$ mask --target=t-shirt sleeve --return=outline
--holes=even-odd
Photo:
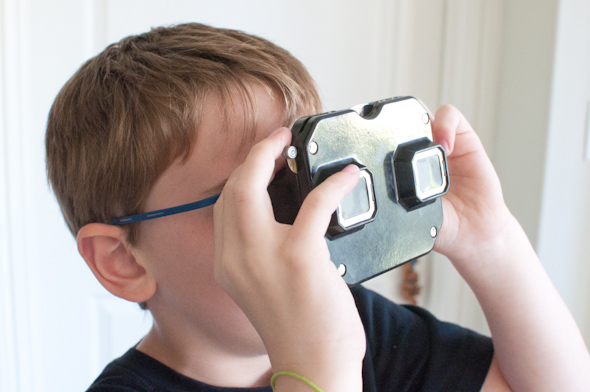
[[[367,337],[367,351],[363,367],[364,391],[479,391],[487,374],[493,355],[493,347],[491,339],[459,326],[439,321],[426,310],[413,306],[400,306],[358,285],[352,291],[364,325]]]

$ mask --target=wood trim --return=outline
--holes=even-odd
[[[445,0],[444,5],[440,68],[440,81],[437,104],[452,103],[462,111],[477,131],[488,152],[493,148],[492,143],[496,127],[496,121],[501,50],[503,41],[502,24],[505,0],[494,1],[478,0],[467,1],[453,0]],[[446,258],[437,254],[431,254],[426,258],[425,263],[419,263],[420,278],[425,291],[419,298],[419,303],[426,307],[439,317],[485,333],[490,333],[483,313],[471,290]]]
[[[1,0],[0,5],[0,215],[3,219],[0,219],[0,320],[4,320],[0,324],[0,369],[4,370],[0,379],[0,390],[12,391],[18,390],[17,367],[17,355],[15,327],[14,290],[12,282],[12,247],[10,223],[9,217],[10,205],[8,172],[9,162],[9,154],[8,133],[12,119],[9,115],[10,111],[10,99],[7,85],[10,79],[6,64],[15,48],[11,43],[11,35],[15,27],[9,22],[14,12],[15,1]]]
[[[2,313],[7,317],[7,321],[2,323],[7,341],[2,344],[8,349],[2,361],[7,361],[10,372],[7,382],[10,389],[26,392],[36,390],[33,334],[31,326],[33,321],[31,304],[30,267],[28,252],[26,193],[26,177],[24,146],[26,135],[22,130],[25,122],[24,107],[24,77],[22,72],[24,40],[26,3],[16,0],[2,0],[2,48],[1,52],[2,82],[1,114],[3,131],[2,138],[2,160],[0,167],[5,176],[0,184],[0,207],[3,211],[0,227],[0,239],[2,251],[2,260],[0,264],[1,281],[3,288],[2,296],[6,296],[2,303]]]
[[[396,95],[399,88],[401,76],[400,74],[401,44],[401,6],[399,1],[392,1],[382,0],[379,2],[380,14],[380,58],[377,59],[379,66],[379,77],[376,82],[380,84],[375,89],[379,95],[376,99],[385,98]]]
[[[85,37],[84,58],[91,58],[104,49],[107,44],[107,24],[108,0],[84,0],[83,10],[85,21],[85,29],[84,33]]]
[[[442,103],[452,103],[462,110],[477,130],[486,148],[490,151],[496,126],[495,122],[503,38],[502,26],[505,0],[492,1],[484,0],[445,0],[435,5],[405,0],[381,4],[381,56],[379,69],[384,85],[380,88],[389,95],[416,95],[434,110]],[[416,265],[419,276],[418,285],[424,289],[417,297],[418,303],[430,310],[439,317],[485,333],[490,332],[481,309],[470,289],[448,260],[440,255],[432,254]],[[397,270],[368,282],[369,286],[397,301],[402,301],[400,290],[402,269]]]

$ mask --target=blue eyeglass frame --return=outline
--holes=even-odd
[[[215,204],[221,194],[217,194],[195,202],[164,209],[133,215],[114,218],[107,224],[114,225],[121,225],[153,219],[199,209]]]

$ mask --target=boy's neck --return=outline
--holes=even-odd
[[[168,331],[154,322],[152,328],[136,348],[143,353],[157,360],[180,374],[207,384],[222,387],[253,387],[266,386],[270,385],[271,367],[270,361],[267,354],[258,354],[248,355],[225,349],[220,349],[219,344],[198,333],[189,334],[177,333],[181,331]]]

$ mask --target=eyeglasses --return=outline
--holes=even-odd
[[[220,195],[220,193],[207,198],[194,202],[174,207],[134,215],[115,218],[111,220],[108,224],[113,225],[122,225],[142,221],[158,218],[166,216],[203,208],[215,204]]]

